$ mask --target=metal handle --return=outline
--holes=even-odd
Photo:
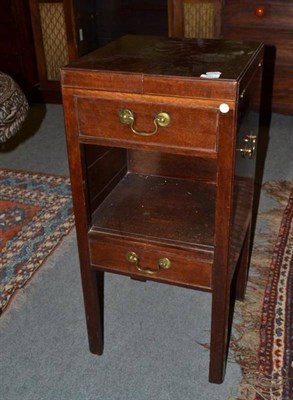
[[[151,136],[157,133],[159,126],[162,127],[169,125],[170,121],[170,115],[165,112],[161,112],[156,115],[153,121],[155,126],[155,129],[151,132],[141,132],[139,131],[134,127],[135,121],[134,115],[132,111],[128,109],[122,109],[118,111],[119,118],[121,123],[128,125],[130,125],[131,131],[137,135],[142,136]]]
[[[136,269],[141,272],[151,275],[154,275],[158,273],[162,269],[166,270],[170,268],[171,266],[171,261],[167,258],[162,258],[158,260],[157,269],[153,270],[142,268],[139,265],[139,260],[138,255],[134,252],[131,251],[126,254],[126,259],[131,263],[135,264]]]
[[[238,152],[239,150],[243,158],[252,158],[255,152],[256,146],[256,136],[252,135],[247,135],[243,138],[244,146],[245,147],[237,149]]]

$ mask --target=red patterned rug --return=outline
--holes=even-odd
[[[0,315],[8,305],[12,298],[16,294],[18,289],[23,287],[69,231],[74,225],[71,195],[70,178],[36,173],[7,170],[0,170],[0,250],[1,254],[0,265]]]
[[[273,208],[258,215],[258,228],[253,250],[246,297],[244,302],[236,302],[236,318],[231,346],[237,362],[241,365],[243,377],[238,394],[231,396],[230,399],[245,400],[293,400],[293,218],[293,183],[285,182],[274,182],[266,184],[263,188],[270,200],[275,202]]]

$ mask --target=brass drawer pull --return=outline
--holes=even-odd
[[[239,150],[243,158],[252,158],[255,152],[256,146],[256,136],[252,135],[247,135],[243,138],[244,146],[245,147],[237,149],[238,152]]]
[[[155,270],[145,269],[140,267],[139,264],[139,259],[136,253],[131,251],[126,254],[126,259],[131,263],[135,264],[136,269],[141,272],[151,275],[155,275],[156,274],[162,269],[166,270],[170,268],[171,266],[171,261],[167,258],[162,258],[158,260],[157,269]]]
[[[134,127],[135,121],[134,115],[132,111],[128,109],[122,109],[118,111],[119,118],[121,123],[128,125],[130,125],[131,131],[137,135],[142,136],[151,136],[157,133],[159,126],[162,127],[169,125],[170,121],[170,117],[168,113],[162,112],[158,113],[155,117],[153,123],[154,121],[155,129],[151,132],[141,132],[139,131]]]

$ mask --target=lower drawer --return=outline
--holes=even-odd
[[[212,259],[210,255],[203,255],[203,257],[196,257],[187,251],[182,252],[182,255],[179,251],[174,252],[159,250],[150,245],[145,245],[141,243],[121,244],[113,244],[109,242],[98,241],[94,239],[89,241],[90,251],[90,260],[92,266],[105,271],[127,275],[131,277],[136,277],[187,287],[211,291],[211,281]]]

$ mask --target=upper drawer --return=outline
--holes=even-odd
[[[180,101],[181,99],[171,103],[164,98],[158,102],[158,97],[144,96],[131,97],[124,94],[116,94],[115,99],[104,97],[76,97],[76,110],[78,129],[81,140],[90,140],[98,144],[130,148],[151,148],[163,151],[187,153],[194,151],[216,153],[216,138],[219,114],[218,108],[210,106],[204,107],[190,101]],[[129,125],[122,123],[119,116],[119,112],[124,109],[130,110],[133,115],[133,123]],[[157,115],[162,112],[167,113],[170,118],[168,126],[160,126],[154,121]]]
[[[247,26],[253,29],[254,28],[281,29],[292,29],[293,9],[293,5],[286,1],[268,0],[266,2],[252,1],[246,0],[239,2],[239,0],[233,0],[227,2],[226,6],[223,9],[223,30],[225,30],[227,26],[239,27],[240,26]],[[263,2],[263,12],[256,12],[262,5]]]

